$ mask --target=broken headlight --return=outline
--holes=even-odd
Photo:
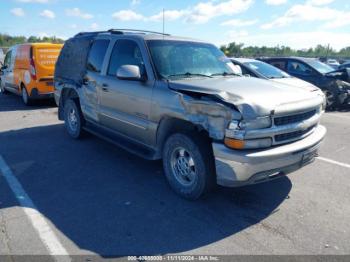
[[[245,137],[246,130],[261,129],[268,128],[272,126],[272,121],[270,117],[261,117],[253,120],[248,120],[236,121],[238,120],[231,121],[226,132],[226,137],[224,142],[226,146],[235,149],[249,149],[266,148],[272,146],[272,138],[252,139],[244,139]]]
[[[245,130],[262,129],[271,127],[272,123],[272,121],[270,117],[269,116],[267,117],[261,117],[251,120],[245,120],[237,121],[235,120],[230,123],[228,129],[231,130],[238,129]]]

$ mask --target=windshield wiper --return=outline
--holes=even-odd
[[[203,77],[212,78],[212,76],[203,74],[201,74],[186,72],[188,73],[176,74],[168,75],[167,78],[176,77],[197,77],[195,76]]]
[[[212,78],[214,76],[242,76],[239,74],[234,73],[222,72],[224,73],[219,73],[211,74]]]

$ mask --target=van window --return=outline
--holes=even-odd
[[[143,69],[143,61],[140,48],[139,47],[136,42],[135,42],[131,40],[118,40],[115,45],[113,49],[111,57],[108,71],[108,75],[113,76],[115,76],[120,66],[125,65],[135,65],[139,66],[142,71]]]
[[[10,68],[12,55],[12,51],[8,51],[5,57],[4,61],[4,65],[8,67],[9,68]]]
[[[95,40],[90,50],[88,58],[87,66],[87,70],[94,72],[99,73],[101,72],[104,59],[107,50],[109,45],[109,40]]]

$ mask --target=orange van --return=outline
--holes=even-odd
[[[22,96],[23,102],[28,106],[34,99],[44,99],[53,98],[54,89],[53,82],[53,78],[56,61],[63,46],[62,44],[38,43],[32,43],[26,44],[17,45],[9,49],[5,57],[4,63],[1,69],[2,73],[1,74],[0,87],[2,92],[6,93],[8,91]]]

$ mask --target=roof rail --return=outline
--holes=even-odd
[[[88,35],[97,35],[101,33],[121,34],[128,33],[126,32],[137,33],[142,33],[147,34],[145,33],[153,34],[157,34],[166,36],[170,36],[170,34],[168,34],[152,31],[143,30],[129,29],[110,29],[106,31],[101,31],[85,32],[81,32],[76,34],[75,37],[79,36]]]
[[[102,33],[105,33],[109,31],[94,31],[92,32],[81,32],[77,33],[74,37],[85,35],[90,35],[88,34],[95,35]]]
[[[170,36],[170,34],[163,33],[159,32],[144,30],[128,29],[111,29],[107,31],[113,34],[122,34],[126,32],[142,33],[157,34],[161,35]]]

